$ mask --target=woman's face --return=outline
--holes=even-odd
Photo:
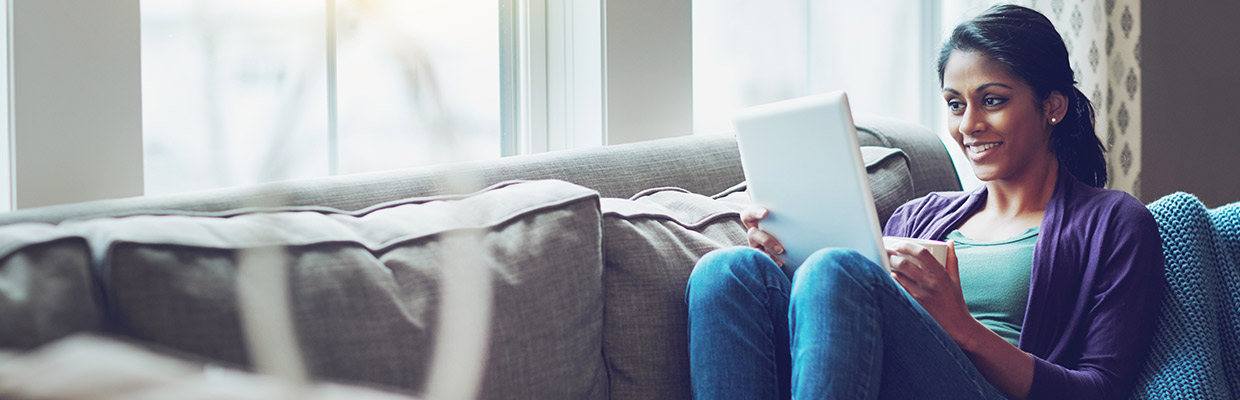
[[[943,79],[943,95],[950,113],[948,127],[952,136],[971,163],[977,177],[983,181],[1006,180],[1019,180],[1027,174],[1049,166],[1055,159],[1050,150],[1049,139],[1053,126],[1049,116],[1039,104],[1034,92],[1024,81],[1010,74],[1005,67],[981,53],[953,51],[945,65]]]

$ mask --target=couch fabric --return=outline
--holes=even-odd
[[[671,188],[644,192],[631,199],[603,198],[602,203],[604,239],[604,289],[606,293],[603,352],[608,366],[611,399],[680,399],[689,397],[686,310],[683,303],[685,283],[697,259],[712,250],[746,243],[745,230],[739,219],[739,212],[746,204],[718,202],[705,196]]]
[[[281,208],[212,215],[146,215],[68,222],[57,228],[91,239],[92,248],[103,255],[99,263],[113,320],[112,332],[237,365],[249,365],[237,304],[238,263],[245,250],[280,247],[289,273],[290,300],[299,343],[308,370],[315,378],[367,383],[422,392],[441,312],[477,312],[473,310],[439,310],[442,269],[465,267],[456,263],[478,263],[492,274],[494,311],[491,315],[490,345],[480,396],[495,399],[568,398],[606,398],[606,378],[601,352],[602,311],[600,219],[597,192],[559,180],[503,184],[472,195],[419,198],[382,204],[352,213],[322,208]]]
[[[1209,210],[1194,196],[1181,192],[1166,196],[1150,204],[1149,208],[1159,224],[1166,260],[1166,288],[1150,354],[1139,378],[1133,397],[1140,399],[1215,399],[1240,398],[1240,202]]]

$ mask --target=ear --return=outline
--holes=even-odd
[[[1069,101],[1067,97],[1062,93],[1058,91],[1052,91],[1043,103],[1044,119],[1048,124],[1054,125],[1062,122],[1066,114]]]

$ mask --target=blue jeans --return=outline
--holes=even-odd
[[[826,249],[814,253],[796,272],[791,280],[768,256],[752,248],[738,247],[709,252],[698,263],[690,277],[687,292],[691,384],[695,399],[879,399],[1003,399],[1003,395],[984,378],[962,351],[932,317],[875,263],[852,250]]]

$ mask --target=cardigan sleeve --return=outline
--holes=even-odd
[[[908,225],[910,224],[911,210],[917,207],[916,205],[919,199],[915,199],[909,201],[898,207],[888,219],[884,225],[883,232],[883,236],[890,236],[907,237]]]
[[[1075,359],[1074,365],[1060,365],[1035,356],[1035,367],[1030,399],[1096,399],[1127,398],[1147,355],[1152,338],[1163,287],[1163,252],[1157,225],[1151,213],[1134,198],[1128,197],[1114,207],[1108,222],[1081,222],[1095,227],[1087,241],[1088,249],[1098,249],[1085,257],[1086,269],[1080,287],[1082,298],[1088,304],[1077,318],[1084,318],[1081,332],[1067,333],[1062,340],[1071,340],[1066,349],[1079,349],[1079,355],[1065,355],[1059,358]],[[1074,262],[1058,259],[1054,262]]]

